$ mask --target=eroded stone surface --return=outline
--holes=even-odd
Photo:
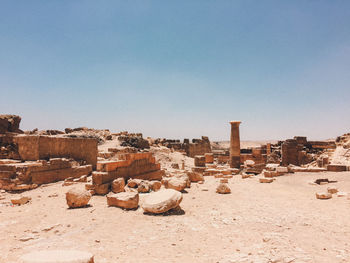
[[[122,192],[115,194],[107,195],[107,202],[108,206],[114,206],[126,209],[134,209],[138,207],[139,199],[139,194],[136,192]]]
[[[71,188],[66,194],[66,198],[67,204],[69,207],[70,208],[78,208],[87,206],[88,203],[91,197],[91,193],[89,191],[77,188]]]
[[[182,193],[173,189],[164,189],[150,194],[144,200],[141,206],[145,212],[158,214],[166,212],[173,208],[178,207],[182,200]]]

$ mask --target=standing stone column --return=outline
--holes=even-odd
[[[230,147],[230,167],[233,168],[240,168],[240,143],[239,126],[241,122],[239,121],[232,121],[230,122],[231,126],[231,130]]]

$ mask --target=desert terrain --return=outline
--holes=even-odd
[[[332,141],[308,141],[306,137],[299,136],[283,141],[257,141],[241,142],[234,132],[238,132],[238,126],[231,130],[231,141],[211,143],[208,137],[183,141],[172,139],[143,138],[141,134],[133,134],[126,132],[113,133],[109,131],[84,128],[38,131],[23,131],[19,129],[20,116],[2,115],[0,119],[5,124],[1,135],[0,182],[0,263],[65,262],[97,263],[126,262],[192,262],[247,263],[350,262],[350,178],[349,163],[350,134],[343,135]],[[53,258],[25,256],[33,252],[47,252],[60,250]],[[74,250],[90,253],[86,261],[70,257],[69,252]]]
[[[329,200],[317,200],[314,192],[325,189],[330,185],[310,185],[309,183],[320,177],[338,181],[332,185],[339,187],[339,191],[350,192],[350,172],[337,173],[325,172],[319,174],[312,173],[299,173],[280,177],[271,184],[260,184],[257,178],[243,179],[237,175],[228,181],[232,192],[228,195],[220,195],[214,192],[219,179],[207,176],[203,184],[193,183],[184,195],[181,205],[182,211],[161,215],[144,215],[142,209],[127,211],[114,207],[108,207],[104,196],[95,196],[91,199],[89,208],[68,209],[65,199],[65,193],[70,186],[62,187],[62,181],[35,189],[25,194],[32,198],[31,202],[22,206],[14,206],[10,204],[11,194],[3,193],[0,210],[1,262],[16,262],[20,255],[33,250],[58,248],[86,250],[95,254],[95,262],[276,262],[350,262],[349,242],[350,238],[350,200],[346,197],[335,197]]]

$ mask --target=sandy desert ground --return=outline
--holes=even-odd
[[[68,209],[65,200],[65,193],[71,186],[62,186],[62,182],[42,186],[24,194],[32,198],[30,203],[20,206],[10,206],[10,200],[13,194],[3,193],[0,208],[0,263],[18,262],[18,257],[27,252],[39,249],[72,248],[93,252],[96,263],[127,262],[295,262],[350,262],[350,201],[348,196],[338,198],[335,194],[330,200],[319,200],[315,198],[315,192],[327,189],[330,185],[310,185],[309,182],[319,178],[327,178],[338,182],[331,185],[338,187],[339,191],[350,193],[350,172],[333,173],[325,172],[322,173],[299,173],[282,176],[270,184],[260,184],[257,177],[243,179],[238,174],[228,182],[233,193],[225,195],[214,193],[219,179],[206,176],[204,184],[193,183],[188,192],[183,194],[182,209],[165,215],[152,216],[143,214],[141,207],[135,211],[127,211],[114,207],[107,207],[105,196],[93,196],[90,207],[78,209]],[[141,193],[141,202],[145,195]]]

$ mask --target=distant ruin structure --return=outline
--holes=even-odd
[[[239,126],[241,122],[239,121],[232,121],[230,122],[231,126],[231,130],[230,147],[230,167],[233,168],[240,168],[241,161],[240,160],[240,141]]]

